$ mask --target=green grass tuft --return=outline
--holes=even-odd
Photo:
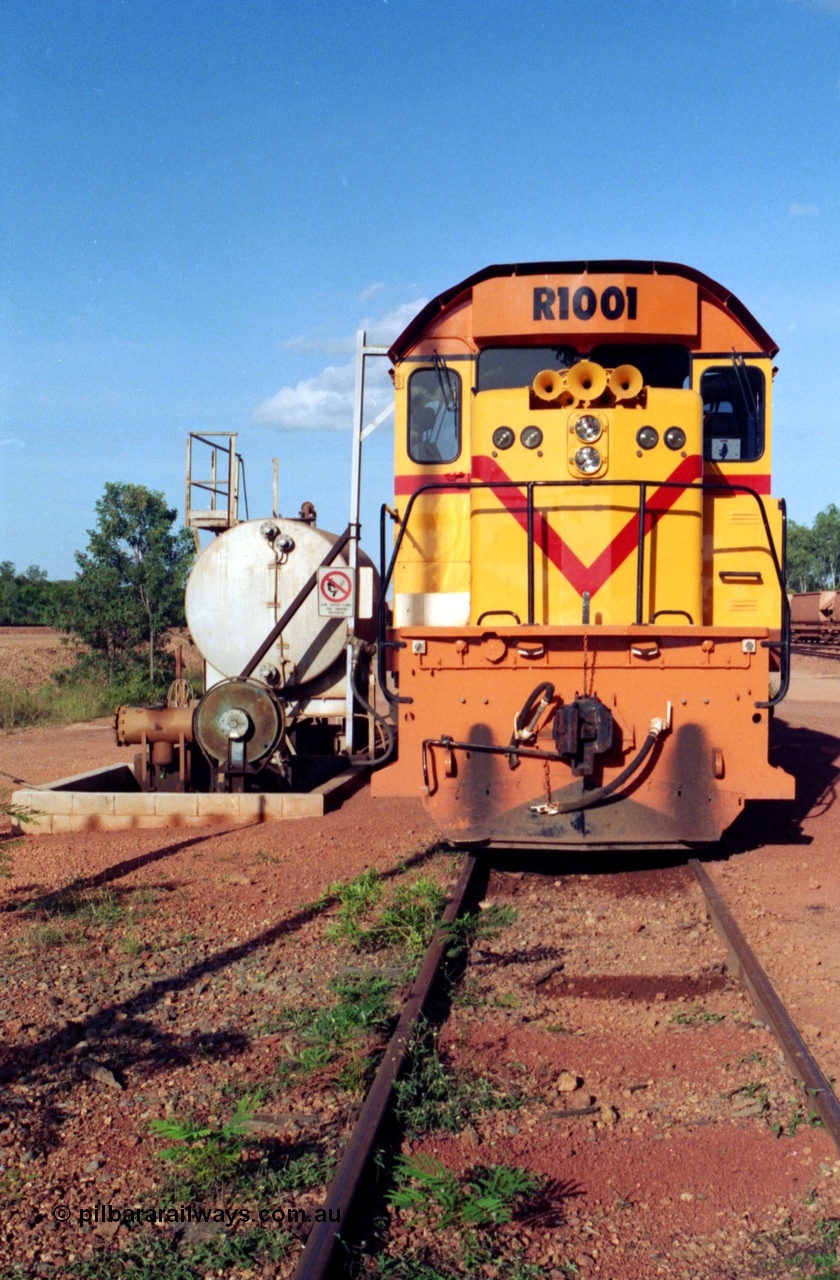
[[[535,1193],[540,1181],[522,1168],[505,1165],[475,1166],[460,1178],[451,1170],[430,1156],[420,1155],[416,1157],[399,1157],[395,1167],[398,1184],[388,1195],[388,1202],[396,1209],[412,1209],[434,1218],[441,1229],[452,1225],[479,1230],[511,1221],[517,1200]]]
[[[204,1276],[241,1275],[254,1274],[253,1265],[280,1263],[290,1255],[292,1243],[291,1236],[281,1231],[253,1227],[245,1231],[221,1232],[209,1241],[190,1246],[179,1243],[172,1235],[137,1231],[126,1247],[118,1250],[99,1250],[90,1257],[65,1264],[64,1274],[84,1280],[123,1280],[129,1276],[133,1280],[203,1280]]]
[[[282,1076],[310,1075],[334,1062],[347,1047],[360,1038],[385,1031],[392,1016],[394,982],[375,973],[348,978],[334,978],[329,984],[329,991],[338,998],[334,1004],[316,1008],[299,1008],[287,1010],[280,1018],[281,1027],[297,1031],[302,1047],[279,1067]],[[353,1052],[343,1069],[343,1080],[336,1081],[343,1087],[356,1089],[367,1072],[367,1063],[359,1061],[358,1054]]]
[[[424,1027],[413,1037],[407,1067],[395,1086],[395,1112],[408,1138],[416,1138],[433,1131],[460,1132],[476,1115],[489,1110],[513,1110],[522,1104],[522,1094],[517,1091],[507,1091],[488,1078],[462,1070],[453,1071],[444,1064],[438,1053],[436,1035]]]
[[[178,1144],[162,1149],[157,1153],[159,1158],[172,1162],[195,1190],[204,1192],[228,1180],[241,1164],[243,1143],[253,1111],[252,1101],[248,1096],[240,1100],[231,1119],[221,1129],[208,1126],[197,1127],[189,1123],[183,1124],[175,1120],[153,1120],[150,1126],[153,1132]]]

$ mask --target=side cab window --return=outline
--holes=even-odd
[[[408,454],[414,462],[431,464],[452,462],[459,456],[461,449],[461,379],[459,374],[439,361],[434,368],[417,370],[409,379],[408,431]]]
[[[765,378],[763,370],[740,362],[706,369],[701,375],[700,390],[703,402],[704,440],[704,457],[707,461],[722,462],[751,462],[760,458],[764,451],[765,391]]]

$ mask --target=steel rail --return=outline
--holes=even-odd
[[[340,1229],[346,1226],[350,1210],[360,1186],[390,1104],[393,1086],[404,1066],[413,1029],[426,1007],[451,937],[450,927],[461,913],[471,887],[478,863],[476,855],[468,855],[452,895],[443,913],[442,919],[407,998],[394,1033],[387,1047],[333,1180],[326,1192],[323,1207],[327,1218],[335,1217],[336,1221],[318,1221],[310,1232],[293,1280],[322,1280],[327,1276]]]
[[[689,865],[705,897],[713,924],[727,946],[729,968],[748,990],[758,1012],[774,1033],[795,1078],[805,1090],[811,1105],[816,1109],[835,1144],[840,1151],[840,1103],[755,955],[729,911],[709,875],[697,859],[689,859]]]

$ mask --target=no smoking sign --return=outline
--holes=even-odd
[[[318,612],[320,617],[353,617],[355,604],[352,573],[347,569],[321,566],[318,570]]]

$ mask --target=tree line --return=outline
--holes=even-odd
[[[87,550],[75,554],[78,570],[75,580],[49,582],[45,571],[34,565],[21,574],[10,561],[0,563],[0,625],[50,625],[66,631],[76,643],[76,670],[130,686],[137,697],[160,693],[172,679],[172,657],[160,651],[159,640],[168,628],[185,626],[184,599],[186,580],[196,552],[193,534],[185,528],[175,530],[177,511],[167,506],[164,494],[131,484],[108,483],[96,506],[97,526],[88,532]]]
[[[840,587],[840,509],[833,503],[817,515],[810,527],[789,521],[787,539],[787,583],[789,592],[802,592],[816,590],[833,590]]]
[[[13,562],[4,560],[0,564],[0,626],[42,625],[61,626],[75,587],[74,582],[67,580],[49,581],[47,572],[36,565],[32,565],[24,571],[18,572]]]

